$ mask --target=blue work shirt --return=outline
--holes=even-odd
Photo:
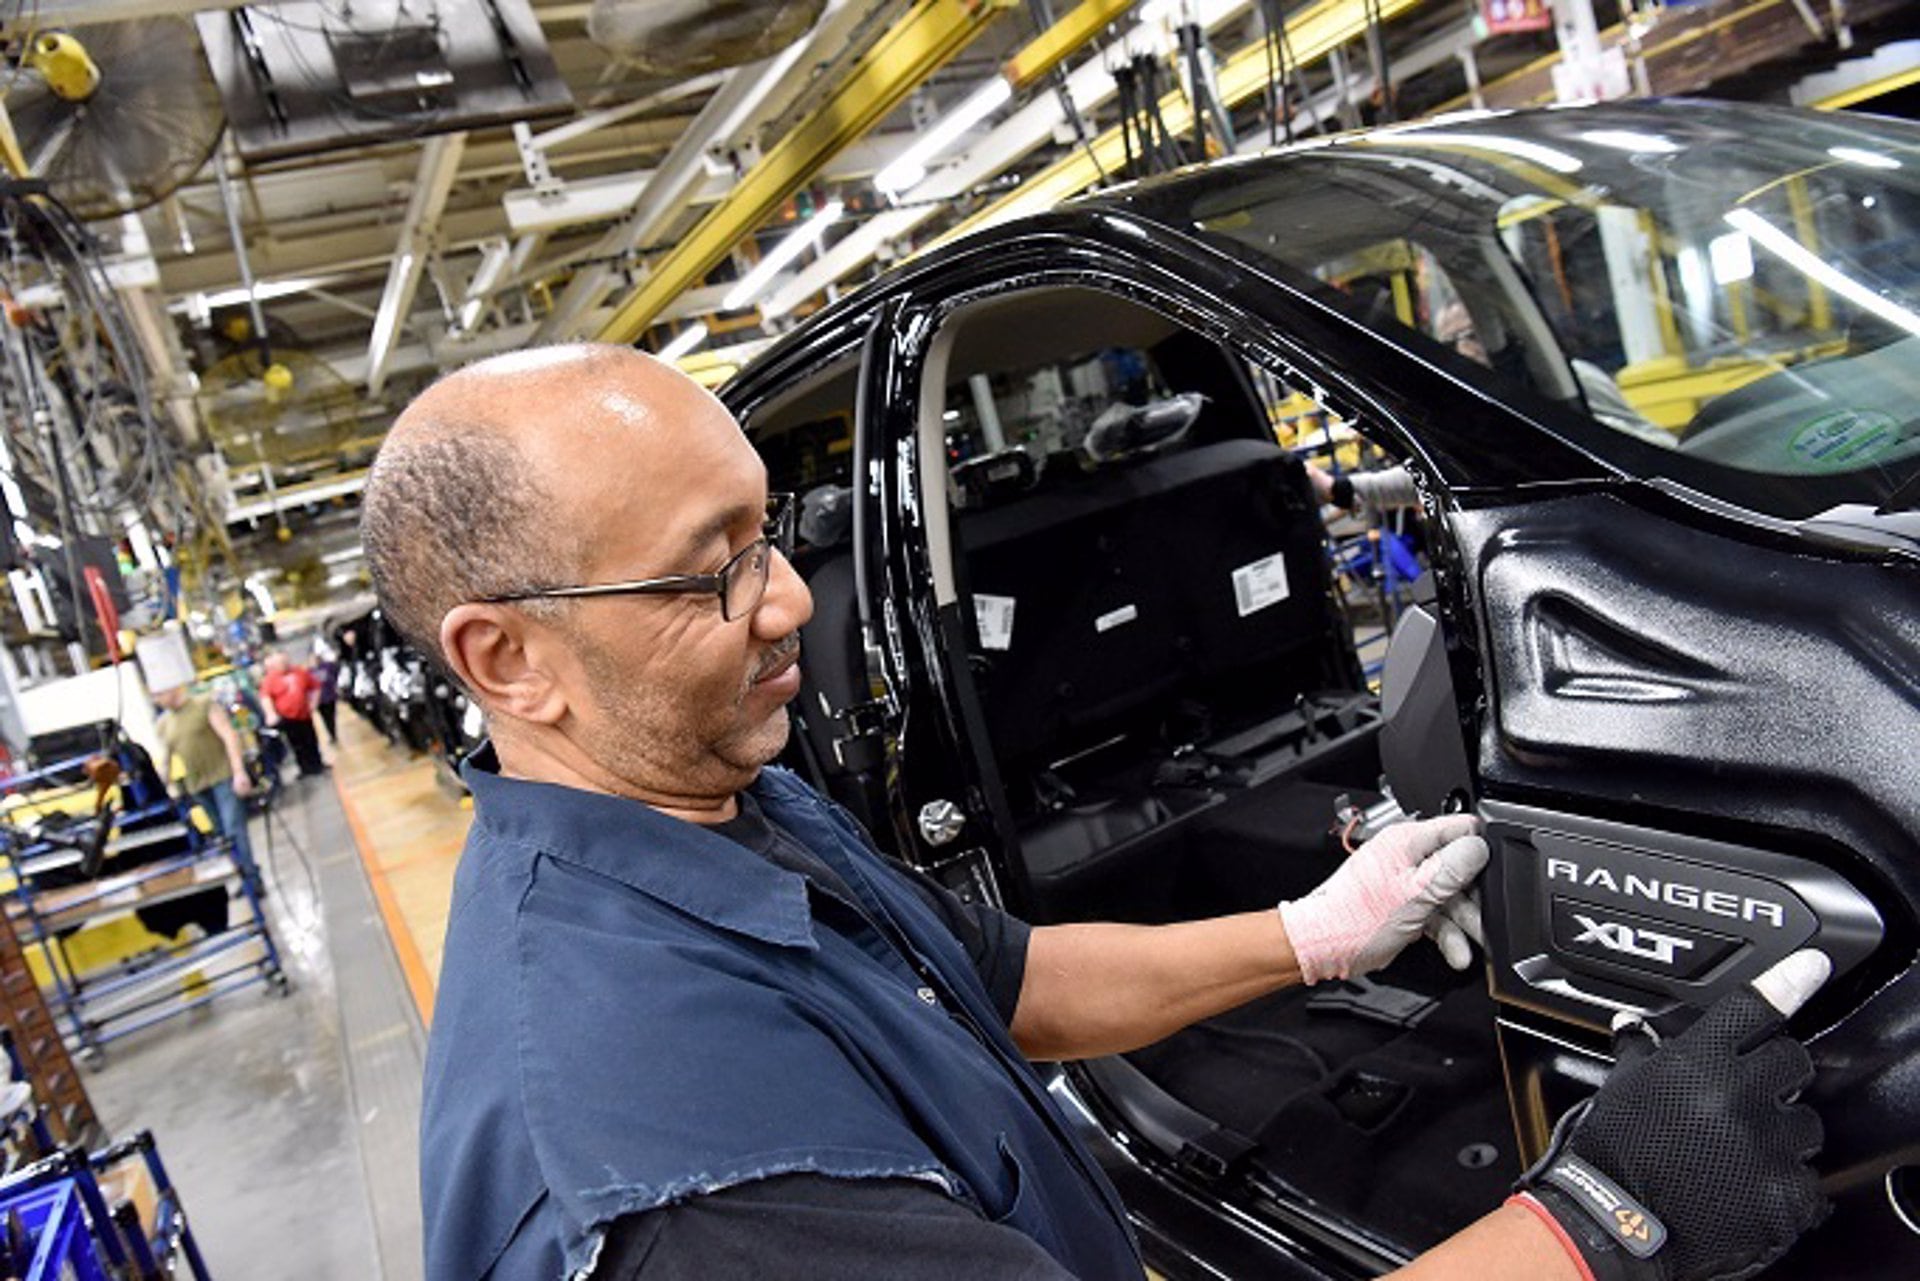
[[[992,1220],[1025,1233],[1078,1277],[1141,1277],[1138,1253],[1118,1198],[1011,1040],[963,946],[851,818],[784,770],[765,769],[750,790],[768,818],[829,866],[861,901],[851,906],[728,838],[624,798],[501,777],[469,763],[476,814],[456,879],[426,1066],[421,1167],[429,1279],[586,1277],[613,1220],[782,1173],[927,1181]]]

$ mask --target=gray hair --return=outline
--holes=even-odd
[[[362,496],[361,532],[375,590],[386,617],[409,644],[451,671],[439,642],[440,623],[460,603],[545,585],[579,561],[579,547],[554,516],[557,506],[543,490],[522,452],[500,432],[425,424],[425,429],[388,440],[379,450]],[[559,610],[559,602],[528,601],[533,613]]]

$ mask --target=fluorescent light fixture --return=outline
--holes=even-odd
[[[655,356],[662,361],[672,362],[688,354],[708,338],[709,328],[704,322],[697,321],[674,336]]]
[[[364,551],[363,547],[352,547],[325,554],[320,558],[323,564],[332,565],[345,563],[364,558]]]
[[[276,616],[277,609],[271,595],[262,583],[250,577],[245,583],[246,590],[261,610],[263,617],[270,620]]]
[[[1900,161],[1885,154],[1851,146],[1836,146],[1828,149],[1828,155],[1844,162],[1870,168],[1886,170],[1898,169],[1902,167]]]
[[[1725,286],[1750,279],[1754,273],[1754,263],[1751,239],[1744,231],[1735,231],[1712,239],[1708,247],[1713,279],[1717,284]]]
[[[1920,314],[1878,293],[1831,265],[1790,236],[1748,209],[1736,209],[1726,214],[1723,220],[1783,261],[1850,302],[1915,335],[1920,337]]]
[[[1563,151],[1534,142],[1498,135],[1420,130],[1409,130],[1384,137],[1380,145],[1388,147],[1423,146],[1471,149],[1493,152],[1528,161],[1562,174],[1574,174],[1584,167],[1579,159]]]
[[[142,568],[153,570],[161,569],[161,563],[150,535],[143,521],[136,515],[125,520],[124,527],[136,564]]]
[[[721,307],[727,311],[740,310],[751,304],[780,271],[821,238],[829,228],[844,215],[844,204],[835,199],[822,207],[809,219],[790,233],[761,259],[759,263],[724,296]]]
[[[253,296],[262,301],[303,292],[325,283],[325,277],[310,277],[256,282]],[[201,295],[202,303],[209,308],[217,308],[248,303],[249,296],[246,288],[233,288]]]
[[[1579,135],[1583,140],[1594,144],[1639,154],[1655,155],[1676,153],[1681,150],[1679,145],[1664,137],[1654,134],[1639,131],[1623,130],[1597,130],[1585,131]]]
[[[925,179],[929,162],[955,144],[961,137],[1012,98],[1012,87],[1003,77],[995,75],[910,145],[902,154],[878,172],[874,180],[875,186],[889,196],[898,197]]]

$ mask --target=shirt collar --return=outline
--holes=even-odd
[[[590,869],[719,928],[778,945],[808,949],[816,947],[805,879],[726,837],[631,799],[554,784],[501,776],[494,748],[488,743],[468,756],[460,771],[473,796],[476,823],[496,835]],[[761,781],[748,790],[759,793]]]

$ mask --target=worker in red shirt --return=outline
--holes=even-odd
[[[265,675],[259,686],[267,723],[278,728],[292,750],[303,778],[321,775],[326,770],[313,722],[313,715],[321,694],[321,684],[305,666],[290,663],[284,652],[276,650],[269,653],[264,661]]]

